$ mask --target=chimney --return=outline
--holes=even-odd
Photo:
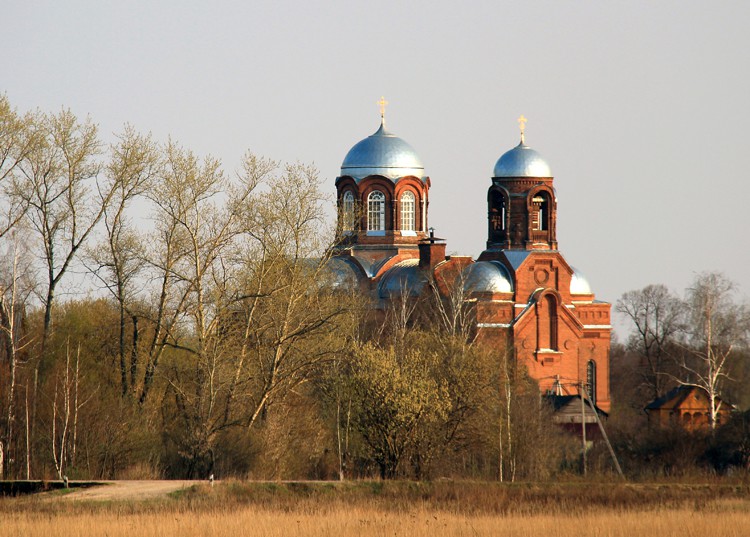
[[[434,228],[429,228],[429,238],[424,239],[418,243],[419,251],[419,269],[432,269],[439,263],[445,260],[446,245],[444,239],[438,238],[434,236]]]

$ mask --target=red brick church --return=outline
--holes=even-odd
[[[407,142],[386,130],[381,99],[381,124],[375,133],[354,145],[345,157],[336,183],[341,241],[332,261],[338,272],[370,291],[376,300],[386,301],[396,296],[418,296],[428,291],[428,282],[460,277],[465,299],[474,301],[474,334],[485,343],[510,341],[519,362],[524,364],[545,394],[577,396],[582,385],[601,410],[610,410],[609,369],[610,327],[610,303],[597,301],[586,279],[559,253],[557,235],[557,201],[551,169],[541,155],[524,143],[524,117],[520,117],[521,137],[519,145],[502,154],[496,162],[487,193],[488,220],[486,249],[475,260],[467,256],[445,256],[446,244],[430,235],[428,225],[430,180],[419,157]]]

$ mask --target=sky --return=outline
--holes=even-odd
[[[170,137],[198,154],[219,157],[228,171],[236,170],[246,150],[278,161],[314,163],[332,197],[342,161],[350,147],[379,127],[378,98],[386,97],[388,129],[414,146],[431,180],[429,219],[438,236],[448,239],[447,252],[478,257],[486,242],[486,194],[496,159],[519,142],[517,116],[526,116],[526,143],[544,156],[553,170],[558,198],[558,242],[564,257],[587,277],[599,299],[614,302],[626,291],[661,282],[680,294],[701,271],[720,271],[738,284],[739,298],[746,300],[750,291],[750,175],[748,168],[750,137],[750,2],[744,1],[472,1],[285,1],[83,1],[5,0],[0,8],[0,90],[19,111],[70,109],[80,117],[90,116],[108,141],[128,123],[164,142]]]

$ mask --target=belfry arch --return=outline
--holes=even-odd
[[[487,198],[488,206],[488,244],[496,244],[505,243],[508,239],[508,233],[510,210],[510,197],[507,191],[503,187],[494,186],[489,189]]]

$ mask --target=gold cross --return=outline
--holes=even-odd
[[[379,105],[380,109],[381,119],[384,119],[385,111],[385,107],[389,104],[382,95],[381,98],[377,103]]]
[[[524,136],[525,126],[527,120],[522,114],[517,120],[519,124],[521,136],[521,141],[523,144],[524,140]]]

